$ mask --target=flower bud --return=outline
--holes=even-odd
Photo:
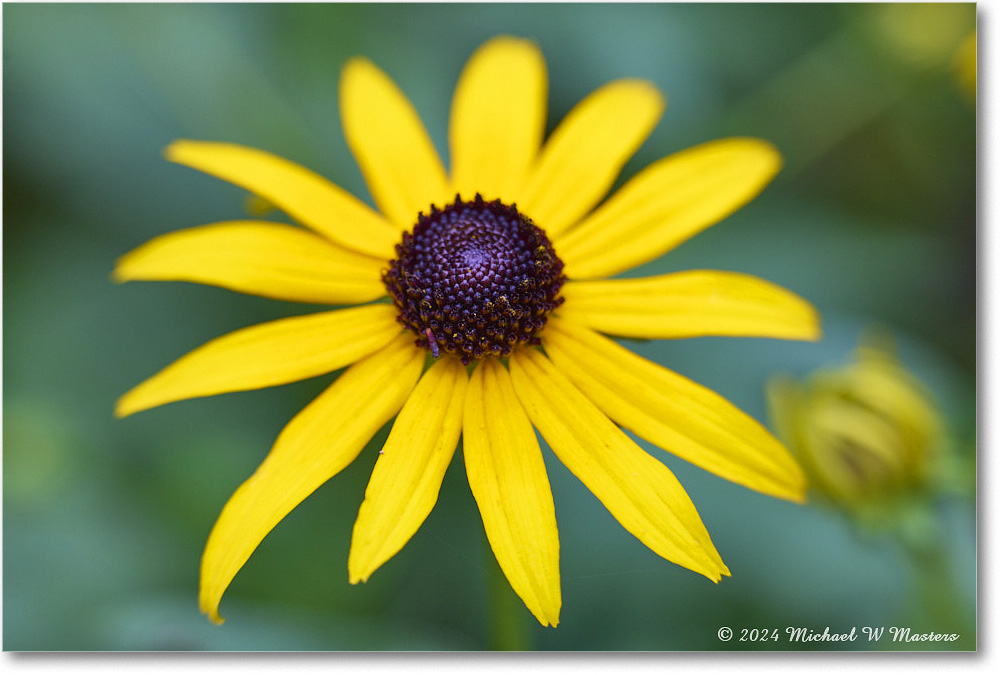
[[[818,371],[802,383],[782,376],[770,382],[768,393],[772,415],[777,431],[798,456],[816,491],[832,502],[850,509],[886,506],[927,486],[927,470],[941,437],[941,424],[938,413],[923,386],[900,364],[890,339],[878,338],[865,341],[857,348],[853,362],[841,368]]]

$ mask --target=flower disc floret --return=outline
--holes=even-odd
[[[417,335],[416,343],[438,357],[442,351],[459,357],[464,364],[490,356],[507,356],[519,345],[540,344],[536,334],[545,324],[549,313],[563,301],[558,295],[565,279],[562,262],[556,255],[545,233],[512,205],[507,205],[498,200],[486,203],[479,194],[469,203],[456,196],[456,200],[442,209],[432,205],[428,216],[421,212],[412,233],[404,233],[402,242],[396,245],[397,256],[383,274],[383,281],[399,313],[398,321]]]

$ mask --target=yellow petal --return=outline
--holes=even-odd
[[[799,502],[805,501],[805,476],[788,450],[760,424],[714,392],[635,354],[603,336],[568,321],[550,317],[542,337],[546,352],[556,367],[610,418],[639,436],[720,477],[770,495]]]
[[[683,488],[666,466],[654,459],[633,442],[536,349],[520,349],[510,356],[510,372],[515,391],[530,419],[559,458],[609,510],[622,526],[660,556],[701,574],[716,582],[729,572],[715,548],[695,508]]]
[[[518,401],[506,370],[496,359],[486,359],[473,371],[465,404],[463,431],[463,454],[470,485],[483,519],[486,534],[501,568],[515,591],[542,625],[557,626],[561,604],[559,568],[559,543],[552,495],[540,449],[532,425]]]
[[[547,74],[543,56],[537,46],[530,41],[499,36],[487,42],[474,53],[464,68],[454,94],[449,125],[453,189],[468,200],[478,192],[488,200],[499,198],[508,201],[523,181],[540,146],[546,121]]]
[[[770,181],[781,167],[781,157],[773,146],[761,140],[746,138],[730,138],[711,142],[677,153],[649,166],[626,184],[579,225],[554,242],[570,276],[577,279],[610,276],[656,258],[700,231],[724,218],[756,196]]]
[[[318,487],[353,461],[375,433],[397,413],[416,383],[425,360],[425,352],[415,347],[412,335],[402,335],[387,346],[351,367],[291,421],[280,434],[268,456],[252,476],[237,489],[224,508],[210,535],[202,558],[200,607],[214,622],[221,623],[217,608],[222,596],[232,579],[264,537],[283,517]]]
[[[335,246],[327,240],[300,228],[282,224],[248,221],[235,221],[214,224],[168,233],[150,241],[119,259],[114,272],[114,279],[120,282],[136,280],[187,281],[217,286],[240,292],[283,300],[312,303],[351,304],[371,301],[386,294],[379,277],[384,261]]]
[[[416,221],[419,212],[427,213],[432,203],[440,207],[454,198],[439,157],[417,113],[409,101],[386,74],[368,60],[360,57],[349,60],[343,70],[340,82],[340,104],[342,124],[347,142],[364,175],[371,194],[378,208],[401,229],[410,229]]]
[[[467,383],[466,368],[454,357],[445,357],[438,360],[423,376],[399,413],[375,466],[354,528],[348,564],[350,583],[365,582],[374,571],[399,551],[410,539],[429,514],[436,502],[444,474],[454,454],[462,429],[462,414]]]
[[[511,197],[521,210],[552,237],[574,224],[607,193],[624,164],[634,153],[656,125],[666,104],[662,96],[649,82],[635,80],[620,80],[608,84],[588,96],[571,111],[556,129],[543,148],[536,165],[523,190]]]
[[[178,140],[166,149],[167,159],[199,170],[242,187],[269,201],[302,224],[311,228],[333,241],[351,250],[381,259],[391,258],[400,235],[384,219],[350,194],[313,172],[297,164],[263,151],[233,144],[187,140]]]
[[[387,303],[283,319],[245,328],[217,338],[182,357],[120,398],[114,412],[120,417],[174,401],[229,392],[263,388],[300,380],[336,370],[376,351],[388,344],[400,331],[394,307]]]
[[[819,315],[808,302],[781,287],[749,275],[725,272],[697,270],[645,278],[596,281],[574,281],[565,284],[562,292],[565,302],[558,311],[561,317],[609,334],[649,339],[676,338],[713,335],[815,340],[820,336]]]

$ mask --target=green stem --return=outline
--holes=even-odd
[[[899,539],[909,558],[912,567],[915,593],[923,616],[919,618],[930,623],[935,632],[960,634],[960,639],[952,644],[951,648],[957,650],[974,650],[976,646],[976,629],[973,610],[963,601],[961,589],[956,581],[952,563],[949,558],[944,527],[938,517],[928,516],[932,521],[921,537],[905,532],[899,533]]]
[[[723,128],[737,130],[753,129],[755,134],[769,139],[780,148],[790,149],[782,175],[786,177],[797,173],[817,161],[846,139],[903,101],[920,82],[918,75],[900,67],[884,63],[877,69],[868,65],[878,57],[870,54],[871,46],[866,44],[855,25],[847,25],[757,89],[752,95],[733,108],[723,124]]]
[[[488,635],[488,648],[493,651],[531,651],[531,639],[526,621],[527,612],[517,595],[513,591],[495,558],[492,550],[487,542],[484,562],[487,569],[487,591],[489,612]]]

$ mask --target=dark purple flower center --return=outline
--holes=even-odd
[[[460,357],[464,364],[489,356],[506,356],[519,345],[540,343],[535,334],[545,325],[549,313],[563,301],[558,293],[565,279],[562,262],[556,255],[545,233],[514,207],[498,201],[486,202],[478,194],[473,202],[459,199],[441,209],[431,205],[430,215],[420,214],[412,233],[404,233],[402,242],[396,245],[397,257],[383,273],[383,282],[399,313],[398,321],[417,335],[416,343],[437,357],[442,351]]]

